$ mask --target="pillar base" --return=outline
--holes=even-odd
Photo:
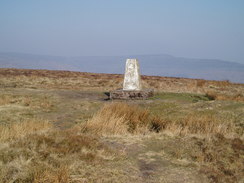
[[[114,99],[127,100],[143,100],[153,96],[154,94],[153,90],[151,89],[138,90],[137,92],[136,90],[132,91],[119,89],[118,90],[112,91],[110,93],[110,99]]]

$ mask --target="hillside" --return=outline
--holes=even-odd
[[[154,88],[155,96],[146,100],[114,101],[108,100],[107,92],[122,87],[123,75],[117,74],[104,74],[81,72],[20,69],[1,69],[0,71],[0,182],[6,183],[10,182],[67,183],[113,182],[158,183],[194,183],[198,182],[207,183],[218,183],[243,182],[244,140],[244,84],[232,83],[228,81],[220,81],[153,76],[142,76],[142,84],[144,88]]]
[[[139,59],[142,74],[149,75],[163,76],[178,77],[193,78],[213,80],[228,80],[239,83],[243,83],[244,73],[244,66],[243,64],[219,60],[213,59],[197,59],[177,57],[169,55],[139,55],[117,56],[94,56],[72,57],[49,56],[43,55],[37,55],[14,53],[0,53],[0,68],[8,68],[31,69],[65,70],[85,72],[106,73],[117,73],[121,74],[124,73],[124,65],[126,58],[135,58]]]
[[[122,87],[123,79],[123,75],[117,74],[102,74],[82,72],[61,71],[39,70],[17,69],[0,69],[1,82],[0,87],[29,88],[37,89],[41,88],[54,89],[66,89],[88,91],[97,91],[106,92],[117,89]],[[228,81],[216,81],[212,80],[192,79],[171,77],[149,76],[142,75],[142,84],[144,88],[151,88],[158,92],[196,93],[200,94],[204,94],[217,95],[214,97],[224,98],[229,99],[229,98],[243,101],[243,93],[244,84],[232,83]]]

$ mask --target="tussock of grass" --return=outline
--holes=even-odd
[[[34,172],[34,178],[33,183],[67,183],[71,182],[70,179],[70,174],[69,169],[65,166],[52,170],[50,169],[38,171]]]
[[[187,115],[177,119],[170,119],[157,117],[152,121],[154,128],[158,130],[159,131],[166,130],[174,134],[179,134],[183,135],[192,134],[197,134],[206,135],[217,134],[230,135],[234,133],[235,133],[235,127],[233,121],[235,119],[225,119],[222,117],[217,116],[216,114],[212,114],[197,112],[188,114]]]
[[[112,104],[107,104],[103,106],[101,110],[96,113],[84,126],[83,124],[83,130],[85,131],[92,132],[98,134],[119,134],[136,133],[140,133],[148,131],[148,129],[147,125],[149,125],[148,121],[150,121],[150,118],[149,111],[139,107],[135,105],[129,105],[125,103],[110,103]]]
[[[131,105],[124,103],[113,103],[104,105],[102,109],[97,113],[83,126],[83,130],[87,132],[91,132],[97,134],[107,135],[122,134],[126,134],[130,133],[135,134],[144,134],[150,132],[158,132],[167,130],[174,134],[179,134],[183,135],[192,134],[218,134],[229,135],[234,132],[234,124],[232,120],[228,118],[220,117],[215,114],[200,112],[193,112],[186,115],[180,118],[170,119],[165,116],[158,115],[154,115],[147,110],[141,107],[135,105]]]
[[[0,142],[3,141],[10,140],[22,137],[31,133],[35,133],[35,132],[49,129],[52,125],[47,121],[43,120],[37,120],[31,119],[33,120],[27,120],[23,122],[16,123],[5,125],[0,125]]]
[[[180,126],[183,126],[181,133],[187,134],[189,133],[193,133],[198,134],[196,133],[205,134],[223,134],[225,135],[231,132],[233,132],[232,131],[234,127],[232,121],[225,121],[216,115],[212,114],[198,113],[191,113],[193,114],[189,114],[179,122]]]

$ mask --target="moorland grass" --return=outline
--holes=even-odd
[[[109,159],[113,160],[115,154],[104,145],[95,137],[88,135],[80,134],[76,129],[70,129],[65,131],[52,131],[47,133],[35,134],[31,134],[21,138],[13,140],[12,142],[0,148],[0,181],[4,183],[11,182],[25,182],[48,183],[63,183],[80,181],[85,182],[89,182],[89,179],[93,179],[98,181],[96,175],[89,175],[89,168],[95,164],[101,165],[105,159]],[[97,174],[101,174],[98,171]]]
[[[161,115],[155,115],[148,110],[136,105],[129,104],[120,102],[115,102],[108,104],[104,105],[92,118],[82,125],[84,132],[107,135],[116,134],[129,134],[127,133],[136,134],[142,134],[152,132],[158,132],[167,130],[174,134],[188,135],[189,134],[199,134],[206,135],[217,134],[230,135],[235,132],[235,127],[233,122],[234,118],[226,118],[226,116],[220,116],[214,113],[204,112],[192,112],[179,118],[171,119],[167,116]]]
[[[49,122],[45,120],[41,119],[30,119],[32,120],[27,120],[17,123],[13,123],[5,125],[1,124],[0,127],[0,142],[4,142],[14,140],[12,139],[17,139],[32,133],[43,131],[45,131],[51,128],[52,126],[53,125]]]
[[[228,81],[213,81],[178,78],[172,78],[152,76],[142,76],[143,86],[155,89],[156,93],[154,97],[144,101],[106,102],[96,98],[80,98],[82,91],[103,92],[122,87],[122,75],[113,75],[60,71],[0,69],[0,138],[0,182],[36,182],[40,183],[93,182],[142,182],[147,180],[144,174],[156,172],[158,167],[167,165],[145,163],[141,166],[145,154],[157,154],[165,162],[170,158],[170,168],[180,170],[189,167],[208,177],[209,182],[241,182],[243,178],[243,137],[244,133],[243,126],[243,85],[232,83]],[[60,125],[67,123],[71,124],[68,129],[53,125],[48,119]],[[154,152],[152,146],[158,146]],[[127,141],[129,145],[123,144]]]

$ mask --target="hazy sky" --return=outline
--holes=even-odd
[[[215,58],[244,63],[244,0],[38,0],[0,0],[0,52],[19,52],[41,54],[75,56],[92,55],[120,55],[143,54],[170,54],[176,56],[200,58]]]

